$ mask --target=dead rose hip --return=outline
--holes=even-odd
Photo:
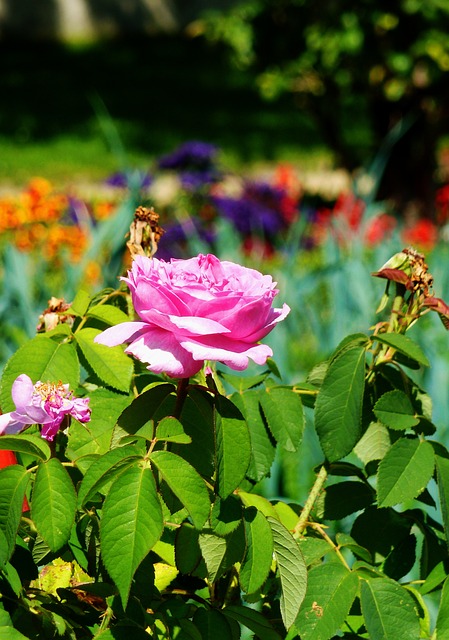
[[[122,323],[106,330],[94,340],[110,347],[129,342],[126,352],[148,364],[148,369],[157,373],[166,373],[173,377],[185,378],[196,374],[207,360],[221,362],[235,370],[245,370],[250,359],[262,365],[272,354],[271,347],[258,343],[291,311],[285,303],[282,308],[272,308],[272,302],[278,291],[272,277],[228,261],[221,261],[213,255],[201,255],[187,260],[172,259],[168,262],[137,255],[127,278],[122,278],[128,285],[139,320]]]

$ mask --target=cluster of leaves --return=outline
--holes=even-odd
[[[20,372],[34,379],[64,380],[80,395],[89,394],[93,420],[85,425],[75,421],[50,444],[40,438],[36,427],[16,436],[1,436],[0,448],[16,451],[20,462],[0,470],[0,631],[12,638],[121,639],[133,634],[137,638],[237,639],[248,633],[257,638],[370,638],[374,640],[443,637],[449,632],[448,541],[449,451],[434,439],[430,399],[408,372],[429,364],[421,348],[402,333],[353,334],[343,341],[328,360],[314,368],[305,382],[294,386],[282,385],[274,362],[257,376],[243,378],[225,373],[201,373],[194,379],[175,382],[150,373],[124,353],[122,347],[108,348],[93,341],[102,329],[130,318],[128,295],[122,290],[108,290],[94,297],[80,292],[67,312],[75,319],[29,341],[10,358],[1,380],[0,399],[3,412],[12,410],[11,385]],[[260,481],[269,475],[277,447],[298,452],[307,414],[313,416],[324,459],[305,505],[265,499],[258,490]],[[436,620],[431,604],[441,600]],[[23,514],[25,496],[31,512]]]

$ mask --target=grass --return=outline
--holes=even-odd
[[[0,104],[0,183],[20,184],[33,175],[42,175],[58,182],[100,178],[121,167],[124,161],[114,140],[117,133],[126,153],[126,161],[133,166],[145,167],[156,157],[171,150],[186,139],[201,139],[216,143],[222,150],[227,163],[234,169],[288,160],[306,168],[313,168],[333,162],[316,126],[287,99],[276,103],[264,102],[257,94],[249,74],[229,69],[223,52],[198,39],[163,36],[128,41],[115,41],[75,47],[61,44],[0,42],[0,92],[3,98]],[[98,104],[111,120],[115,134],[104,130],[105,117],[99,113]]]

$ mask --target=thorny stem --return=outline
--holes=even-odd
[[[302,533],[309,523],[310,514],[327,478],[328,472],[325,464],[323,464],[319,471],[313,486],[310,492],[295,528],[293,534],[297,537],[302,534]]]

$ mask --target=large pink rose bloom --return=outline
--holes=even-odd
[[[281,309],[272,309],[272,302],[278,291],[271,277],[231,262],[221,261],[213,255],[200,255],[188,260],[173,259],[169,262],[137,256],[125,280],[130,289],[134,306],[140,321],[122,323],[106,330],[96,338],[96,342],[109,346],[128,343],[127,352],[146,364],[151,371],[184,378],[194,375],[201,369],[206,360],[219,361],[236,370],[246,369],[249,359],[263,365],[272,354],[271,347],[258,343],[291,311],[285,303]]]

